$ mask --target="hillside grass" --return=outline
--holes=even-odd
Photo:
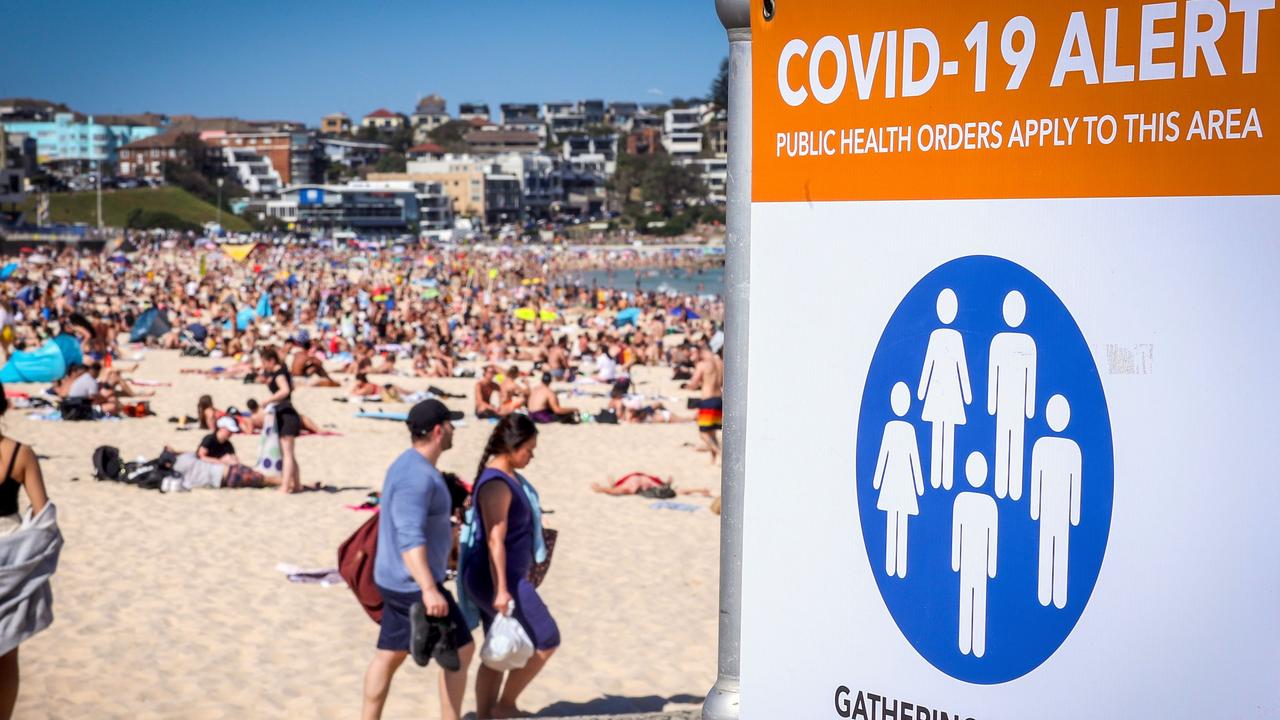
[[[217,220],[217,208],[180,188],[179,187],[142,188],[121,190],[104,190],[102,194],[103,225],[123,228],[131,211],[138,208],[153,212],[168,212],[184,220],[200,225],[206,222]],[[85,223],[93,227],[97,222],[95,191],[49,194],[49,220],[53,223]],[[245,220],[225,210],[222,214],[223,225],[229,232],[248,232],[251,228]],[[29,196],[23,207],[28,222],[35,222],[35,196]]]

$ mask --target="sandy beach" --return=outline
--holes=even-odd
[[[378,631],[345,587],[291,584],[275,565],[284,562],[310,568],[335,567],[337,548],[368,516],[346,508],[380,487],[387,465],[408,446],[404,424],[354,418],[358,405],[334,402],[341,389],[300,388],[294,396],[297,408],[340,436],[304,437],[297,442],[303,481],[324,483],[330,490],[288,497],[271,490],[206,490],[167,495],[93,479],[90,457],[97,445],[116,445],[125,459],[156,456],[165,445],[192,451],[205,433],[166,422],[170,416],[194,415],[197,397],[208,392],[220,408],[267,395],[263,386],[179,373],[180,368],[214,366],[217,360],[181,358],[173,351],[147,351],[134,378],[170,383],[151,401],[156,417],[81,423],[35,421],[16,409],[4,418],[4,433],[36,448],[67,541],[54,582],[54,625],[21,647],[22,683],[16,718],[350,718],[359,715],[362,680]],[[541,591],[561,627],[564,645],[522,699],[525,709],[551,716],[683,709],[699,702],[715,680],[718,521],[705,498],[677,498],[698,507],[692,512],[650,508],[651,499],[597,496],[588,485],[634,470],[675,478],[677,486],[718,488],[720,470],[694,449],[696,428],[689,424],[543,426],[535,461],[525,473],[541,491],[547,525],[560,531],[553,566]],[[395,679],[386,718],[435,718],[439,710],[434,665],[425,672],[409,663]],[[440,466],[471,478],[491,424],[469,417]],[[637,368],[639,391],[677,398],[682,412],[684,396],[666,369]],[[472,379],[429,381],[468,399],[448,401],[456,409],[471,410]],[[257,437],[235,437],[241,459],[257,457]],[[565,404],[599,410],[606,398],[561,396]],[[426,389],[427,379],[374,376],[414,390]],[[44,387],[15,385],[6,389],[38,394]],[[605,394],[607,385],[587,385],[581,388]],[[408,405],[384,404],[381,409],[406,410]],[[466,708],[475,707],[469,683]]]

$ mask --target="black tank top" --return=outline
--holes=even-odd
[[[18,513],[18,497],[19,483],[11,476],[21,444],[15,441],[15,445],[2,482],[0,482],[0,516],[14,515]]]

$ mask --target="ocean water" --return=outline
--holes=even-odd
[[[638,281],[640,290],[649,291],[672,290],[681,294],[723,295],[724,270],[723,265],[701,270],[669,269],[665,268],[604,270],[585,271],[569,274],[570,279],[580,281],[589,286],[593,283],[598,286],[621,290],[636,290]]]

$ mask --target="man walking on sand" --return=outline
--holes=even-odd
[[[463,414],[449,411],[444,404],[431,398],[412,407],[407,418],[412,444],[389,468],[382,490],[374,578],[385,601],[376,652],[364,677],[363,719],[380,719],[392,678],[411,650],[420,666],[433,656],[442,667],[439,688],[442,717],[446,720],[459,720],[468,667],[474,648],[464,617],[451,594],[443,587],[452,541],[450,488],[436,466],[442,453],[452,446],[453,422]],[[433,636],[438,642],[429,647],[427,640]]]
[[[724,370],[722,361],[704,341],[699,347],[698,358],[694,373],[690,381],[682,386],[688,390],[701,390],[701,399],[698,404],[697,423],[700,437],[710,451],[712,465],[717,462],[721,449],[718,433],[722,426],[723,402],[722,397],[723,375]]]

